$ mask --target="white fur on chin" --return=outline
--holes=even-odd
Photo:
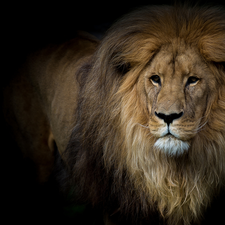
[[[160,150],[169,155],[175,156],[176,155],[180,155],[182,154],[189,149],[190,146],[188,142],[180,140],[174,137],[170,136],[165,136],[161,138],[160,138],[155,142],[154,147]]]

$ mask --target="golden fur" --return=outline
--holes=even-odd
[[[38,91],[43,113],[48,119],[50,132],[62,156],[68,174],[62,182],[74,186],[74,192],[81,200],[90,202],[95,206],[101,207],[109,216],[108,220],[118,223],[125,220],[129,224],[133,223],[152,222],[150,214],[159,212],[161,216],[159,220],[169,224],[189,224],[200,220],[203,212],[224,184],[225,174],[225,75],[223,64],[225,60],[225,12],[218,8],[210,8],[162,6],[158,7],[147,7],[124,17],[110,29],[93,54],[94,44],[90,39],[72,54],[69,48],[62,48],[53,51],[51,61],[46,63],[45,78],[38,70],[31,82]],[[170,124],[163,122],[162,115],[172,115],[177,117]],[[55,83],[67,80],[61,89]],[[74,71],[77,75],[77,81],[70,80]],[[170,136],[161,135],[170,128]],[[71,137],[65,152],[65,147],[71,132]],[[73,43],[85,43],[79,39]],[[60,58],[64,51],[68,56]],[[115,220],[115,214],[119,214],[119,220]],[[41,60],[45,53],[35,59]],[[74,118],[72,110],[76,111]]]

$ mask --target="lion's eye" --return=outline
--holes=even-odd
[[[154,75],[150,77],[150,79],[153,84],[154,85],[158,85],[156,84],[161,85],[161,81],[159,76],[158,75]]]
[[[198,80],[199,82],[199,78],[194,76],[190,76],[187,81],[187,82],[186,86],[190,85],[194,85],[197,84]]]

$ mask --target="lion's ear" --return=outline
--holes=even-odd
[[[122,75],[124,75],[128,72],[129,72],[131,68],[131,64],[127,62],[125,62],[115,65],[115,68],[118,73]]]
[[[218,63],[222,63],[225,62],[225,34],[223,31],[223,34],[217,34],[210,36],[205,37],[201,39],[200,44],[200,50],[202,54],[206,59],[206,60],[211,61]]]

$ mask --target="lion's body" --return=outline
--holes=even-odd
[[[146,8],[129,15],[113,26],[97,48],[97,42],[89,38],[81,37],[60,47],[44,50],[30,58],[30,63],[21,74],[8,90],[8,106],[12,113],[8,118],[14,118],[13,124],[17,122],[14,130],[16,138],[25,155],[31,157],[40,168],[51,167],[53,163],[54,141],[64,162],[68,175],[62,182],[75,187],[74,193],[84,202],[90,202],[93,206],[100,207],[116,224],[120,221],[137,224],[150,223],[152,214],[159,212],[162,221],[168,224],[189,224],[199,221],[206,207],[210,204],[214,195],[224,186],[225,176],[225,74],[223,65],[225,61],[225,12],[217,8],[163,7]],[[42,180],[48,178],[41,173]]]
[[[66,43],[59,46],[52,46],[30,56],[26,63],[21,69],[9,86],[5,90],[5,114],[9,124],[12,125],[15,138],[22,151],[25,158],[29,158],[35,162],[39,181],[42,182],[46,181],[53,169],[54,157],[54,141],[61,155],[66,148],[75,122],[74,112],[77,104],[77,96],[79,89],[79,85],[75,77],[76,70],[83,61],[93,52],[96,47],[96,40],[92,37],[85,34],[81,34],[76,38]]]

